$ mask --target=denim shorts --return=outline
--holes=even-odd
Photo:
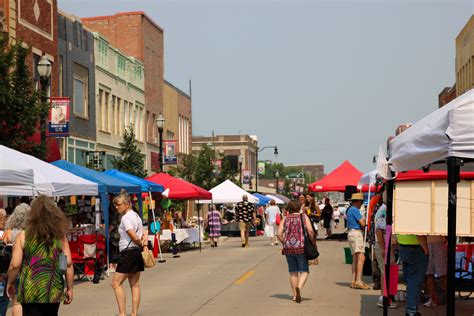
[[[308,261],[306,258],[304,254],[287,254],[286,257],[288,265],[288,269],[290,273],[303,272],[309,272]]]

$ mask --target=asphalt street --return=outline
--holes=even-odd
[[[252,237],[249,248],[241,248],[240,238],[230,238],[224,241],[215,249],[205,246],[202,251],[189,251],[181,254],[181,258],[173,258],[166,253],[166,263],[162,263],[142,273],[141,281],[142,295],[139,315],[304,315],[308,314],[333,315],[382,315],[382,310],[375,305],[380,291],[368,290],[357,290],[349,288],[350,280],[350,266],[344,263],[344,250],[346,242],[323,240],[318,242],[321,255],[318,266],[310,266],[310,277],[302,293],[303,301],[299,304],[292,301],[288,278],[286,261],[281,254],[281,246],[271,246],[268,239],[263,237]],[[117,315],[116,303],[110,284],[111,278],[107,278],[98,284],[87,282],[77,283],[75,287],[74,302],[68,306],[61,306],[60,315]],[[474,310],[474,300],[469,301],[457,301],[458,315],[472,315]],[[444,306],[433,308],[422,308],[423,315],[444,315]],[[398,309],[391,310],[389,315],[404,315],[402,304]],[[130,291],[127,283],[127,310],[130,314]]]

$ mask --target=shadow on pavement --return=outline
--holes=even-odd
[[[292,296],[288,294],[276,294],[269,296],[271,297],[281,299],[288,300],[292,300]]]
[[[287,294],[275,294],[270,296],[271,297],[281,299],[292,301],[292,296]],[[302,302],[305,301],[309,301],[313,299],[309,298],[302,297]]]
[[[376,305],[379,296],[378,294],[374,295],[368,295],[362,294],[364,295],[361,295],[360,315],[382,315],[383,311],[384,310]],[[393,315],[393,312],[389,314]]]
[[[335,284],[337,284],[339,286],[343,287],[347,287],[349,288],[351,284],[350,282],[335,282]]]

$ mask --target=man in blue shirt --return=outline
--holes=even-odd
[[[365,226],[365,221],[360,212],[360,208],[363,203],[363,193],[354,193],[350,199],[351,205],[347,211],[347,227],[349,231],[348,234],[348,242],[353,256],[352,267],[352,277],[351,288],[368,290],[370,287],[362,281],[362,274],[365,258],[365,247],[363,230]]]

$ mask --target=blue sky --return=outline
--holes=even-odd
[[[188,80],[192,79],[193,115],[193,135],[228,134],[257,134],[260,147],[278,145],[280,154],[275,160],[286,164],[309,163],[324,163],[326,174],[347,159],[364,172],[372,170],[372,156],[377,154],[379,145],[383,145],[399,124],[415,122],[437,108],[439,91],[455,82],[455,38],[474,11],[474,0],[454,1],[354,1],[266,1],[262,0],[248,1],[147,1],[89,1],[58,0],[59,9],[80,17],[112,14],[125,11],[144,11],[165,30],[165,78],[183,90],[188,92]],[[258,157],[275,161],[272,150],[265,150]]]

